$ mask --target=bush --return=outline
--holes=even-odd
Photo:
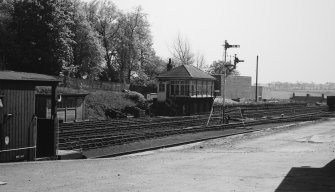
[[[146,110],[147,110],[148,106],[147,102],[143,95],[140,93],[133,91],[128,91],[130,92],[126,93],[126,98],[127,98],[131,100],[136,103],[136,106],[141,109]]]
[[[125,114],[118,110],[112,109],[109,109],[105,110],[105,115],[109,118],[125,118],[127,117],[126,114]]]
[[[126,98],[130,99],[135,102],[137,103],[138,102],[144,102],[145,100],[144,96],[140,93],[133,91],[128,91],[130,92],[126,93]]]
[[[107,119],[106,112],[110,109],[115,109],[120,111],[126,107],[129,106],[136,106],[136,103],[131,100],[127,99],[126,96],[127,93],[118,92],[106,91],[97,91],[89,93],[85,100],[85,105],[86,109],[85,114],[88,119]]]
[[[130,106],[132,107],[127,106],[122,112],[127,114],[131,114],[135,117],[138,118],[136,117],[140,117],[140,115],[141,109],[135,106]]]

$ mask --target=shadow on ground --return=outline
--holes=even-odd
[[[293,167],[286,176],[282,182],[278,187],[275,192],[299,191],[308,192],[317,192],[330,191],[335,192],[335,158],[325,166],[321,168],[301,167]]]

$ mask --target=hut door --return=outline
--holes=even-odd
[[[52,119],[38,119],[37,122],[37,144],[36,149],[37,147],[36,156],[39,157],[49,157],[53,155],[54,151],[54,126],[53,122],[54,123]]]

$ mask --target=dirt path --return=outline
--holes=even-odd
[[[7,182],[7,185],[0,185],[0,192],[23,191],[46,191],[50,192],[59,191],[178,191],[273,191],[322,191],[335,191],[335,170],[335,120],[300,127],[288,128],[281,132],[271,129],[256,133],[214,140],[172,148],[108,159],[20,163],[0,164],[0,181]]]

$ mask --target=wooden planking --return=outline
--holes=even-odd
[[[29,122],[27,126],[28,126],[28,130],[29,139],[27,143],[29,147],[30,145],[31,147],[35,146],[34,135],[33,119],[35,114],[35,105],[36,107],[35,100],[35,93],[34,91],[30,91],[28,92],[27,93],[27,99],[28,101],[26,103],[27,114],[31,114],[27,116],[26,117],[28,122]],[[35,152],[36,148],[34,149],[30,149],[29,152],[29,160],[34,160],[35,158]],[[31,107],[28,106],[28,102],[29,104],[31,101]]]
[[[33,131],[30,127],[31,122],[34,112],[35,104],[35,100],[34,85],[26,83],[6,83],[8,84],[1,86],[4,91],[5,100],[4,109],[4,114],[12,113],[12,117],[4,124],[4,130],[5,134],[2,138],[3,140],[5,136],[9,136],[10,140],[9,145],[3,146],[1,150],[17,149],[20,148],[32,147],[32,142],[31,138],[33,133],[31,132]],[[27,160],[34,156],[30,153],[32,153],[33,149],[25,149],[21,150],[15,150],[7,152],[1,152],[0,161],[6,161]]]

